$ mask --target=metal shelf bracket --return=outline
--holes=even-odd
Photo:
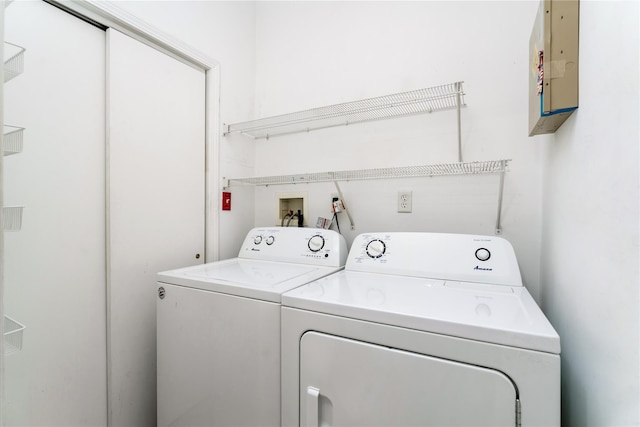
[[[495,235],[502,235],[501,219],[503,199],[504,186],[506,166],[505,164],[504,170],[500,172],[500,179],[499,186],[497,214]]]

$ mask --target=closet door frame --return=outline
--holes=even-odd
[[[62,0],[43,0],[86,21],[101,27],[115,29],[188,65],[205,71],[205,214],[205,262],[219,260],[219,198],[215,197],[221,184],[219,174],[220,120],[220,63],[196,51],[187,45],[169,36],[110,3],[93,3],[88,0],[74,0],[70,2]],[[4,252],[3,233],[0,233],[0,330],[4,330]],[[4,403],[4,340],[0,340],[0,426],[4,417],[3,409]],[[3,180],[0,175],[0,208],[4,205],[2,188]],[[4,24],[4,2],[0,3],[0,22]],[[0,30],[0,54],[3,53],[4,32]],[[0,103],[3,103],[4,88],[0,85]],[[0,70],[0,81],[4,81],[3,66]],[[3,146],[3,135],[0,133],[0,151]],[[0,122],[3,122],[3,108],[0,108]],[[0,209],[0,225],[3,222],[2,209]],[[2,169],[2,156],[0,156],[0,172]]]
[[[88,0],[43,0],[95,25],[114,29],[156,49],[188,65],[205,71],[205,121],[205,136],[206,140],[205,151],[205,262],[217,261],[219,257],[219,224],[220,198],[216,196],[221,186],[219,171],[220,129],[220,65],[218,61],[208,57],[123,10],[109,2],[94,3]]]

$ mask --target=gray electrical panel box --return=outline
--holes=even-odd
[[[541,0],[540,5],[530,38],[530,50],[531,66],[529,80],[529,136],[554,133],[578,107],[578,59],[579,37],[579,0]]]

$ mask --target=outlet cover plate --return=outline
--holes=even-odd
[[[399,191],[398,196],[397,211],[400,213],[412,213],[412,191]]]

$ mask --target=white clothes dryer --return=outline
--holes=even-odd
[[[247,235],[236,258],[158,273],[157,322],[157,370],[158,426],[280,426],[280,302],[282,293],[342,269],[346,261],[347,249],[344,238],[336,232],[322,229],[269,227],[252,229]]]
[[[558,335],[523,285],[514,251],[509,242],[499,237],[429,233],[370,233],[358,236],[354,241],[344,270],[285,293],[282,298],[282,418],[285,426],[505,426],[560,426],[560,341]]]

